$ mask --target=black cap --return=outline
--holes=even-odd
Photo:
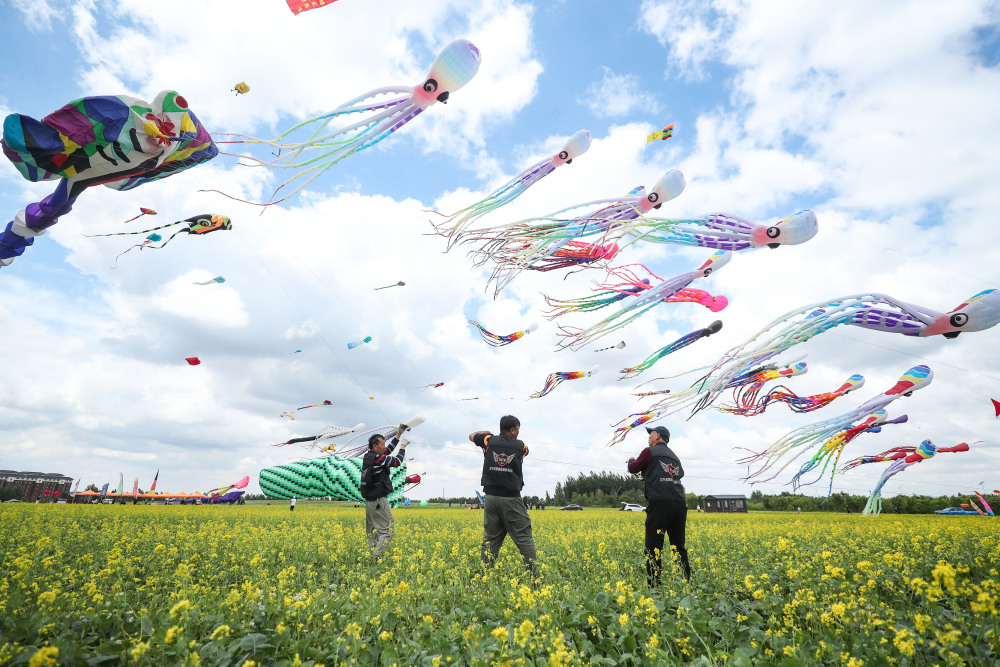
[[[669,430],[665,427],[661,425],[662,426],[651,427],[653,428],[647,427],[646,430],[648,433],[657,432],[663,438],[664,442],[669,442],[670,436]]]

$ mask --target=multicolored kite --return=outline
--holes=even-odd
[[[577,349],[582,346],[628,324],[658,304],[666,302],[692,302],[705,306],[713,312],[721,311],[729,304],[725,296],[714,296],[704,291],[687,287],[696,279],[707,277],[730,262],[733,253],[719,250],[695,270],[664,280],[642,265],[636,265],[661,282],[653,287],[648,278],[641,278],[627,266],[611,269],[608,273],[622,282],[597,284],[595,288],[595,296],[566,300],[559,300],[543,295],[552,310],[544,316],[550,320],[570,312],[587,312],[600,309],[631,296],[614,314],[585,329],[560,326],[560,334],[565,340],[559,344],[560,349]]]
[[[505,335],[500,335],[492,333],[487,330],[474,320],[468,320],[468,323],[475,327],[479,331],[481,336],[486,343],[494,347],[499,347],[507,345],[516,341],[537,329],[537,323],[532,323],[527,326],[526,329]]]
[[[337,0],[285,0],[290,10],[295,14],[299,14],[303,12],[333,4]]]
[[[566,380],[580,379],[594,375],[599,372],[599,366],[596,365],[587,371],[565,372],[559,372],[551,373],[547,378],[543,389],[530,395],[531,399],[543,397],[549,393],[562,382]]]
[[[395,132],[437,102],[446,103],[452,93],[466,85],[478,73],[481,57],[478,47],[461,38],[447,45],[434,62],[427,78],[416,86],[392,86],[375,89],[356,97],[330,112],[298,123],[272,140],[264,140],[238,133],[220,133],[220,136],[239,137],[220,144],[263,144],[286,154],[268,161],[244,155],[237,156],[250,161],[253,165],[296,170],[295,174],[276,189],[268,201],[257,206],[269,206],[286,200],[297,193],[338,162],[378,143]],[[352,114],[366,114],[358,121],[327,132],[330,122]],[[311,134],[300,141],[288,142],[287,137],[306,126],[312,129]],[[295,188],[279,199],[275,199],[280,190],[308,175]],[[388,101],[376,102],[373,98],[389,94],[404,95]],[[308,158],[302,154],[308,151],[323,151],[318,157]]]
[[[647,136],[647,144],[651,143],[658,140],[665,140],[671,138],[673,134],[674,124],[669,124],[661,130],[652,133]]]
[[[159,245],[150,245],[151,243],[160,241],[162,237],[158,234],[151,234],[141,243],[132,246],[116,256],[116,261],[122,255],[137,247],[141,250],[146,248],[159,249],[164,247],[179,234],[184,233],[197,236],[201,236],[219,230],[232,230],[232,222],[227,216],[212,214],[201,214],[179,221],[141,231],[104,234],[83,235],[87,237],[106,237],[124,235],[138,235],[180,225],[186,225],[175,232]]]
[[[695,331],[684,336],[654,352],[637,366],[625,368],[620,371],[621,375],[620,380],[636,377],[644,371],[649,369],[658,361],[664,357],[685,347],[696,341],[709,336],[720,331],[723,325],[720,320],[716,320],[707,327]]]
[[[441,214],[446,220],[435,226],[437,233],[447,238],[449,249],[465,229],[479,218],[513,201],[533,185],[562,165],[571,163],[573,159],[585,153],[591,145],[591,133],[586,130],[580,130],[569,138],[562,149],[555,155],[532,165],[504,184],[485,198],[452,214]]]
[[[397,286],[405,286],[406,283],[403,281],[399,281],[399,282],[389,285],[381,287],[375,288],[373,289],[376,291],[386,289]]]
[[[101,184],[117,190],[127,190],[174,174],[212,159],[218,152],[212,138],[188,107],[186,100],[174,91],[163,91],[150,103],[126,95],[79,98],[40,120],[19,114],[11,114],[5,118],[2,144],[3,152],[25,178],[33,182],[60,179],[52,194],[20,211],[0,234],[0,266],[8,265],[63,215],[70,212],[77,198],[86,188]]]
[[[774,388],[758,400],[759,387],[745,391],[741,389],[734,394],[734,404],[724,405],[717,408],[721,411],[744,416],[755,416],[763,413],[771,403],[779,402],[784,403],[794,412],[799,413],[811,412],[826,406],[838,398],[862,387],[865,381],[863,376],[859,374],[853,374],[842,385],[833,391],[809,396],[799,396],[783,385]]]
[[[896,447],[878,455],[859,457],[848,462],[841,469],[842,473],[864,464],[888,461],[892,462],[889,467],[884,470],[863,511],[862,516],[879,516],[882,506],[881,491],[889,479],[912,465],[933,457],[938,453],[965,452],[970,450],[968,443],[961,443],[952,447],[938,448],[929,440],[925,440],[918,446]]]

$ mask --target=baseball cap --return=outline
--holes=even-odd
[[[646,430],[648,433],[657,432],[663,438],[664,442],[669,442],[670,436],[669,430],[663,426],[657,426],[652,428],[647,427]]]

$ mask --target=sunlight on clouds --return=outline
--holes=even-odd
[[[51,30],[53,19],[59,17],[59,10],[53,7],[51,0],[11,0],[12,5],[24,15],[25,22],[25,26],[31,30],[42,32]]]

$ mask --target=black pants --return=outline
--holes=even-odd
[[[685,501],[651,501],[646,508],[645,537],[645,551],[647,574],[647,580],[650,586],[659,585],[662,566],[661,555],[664,544],[664,534],[666,534],[670,545],[676,548],[686,579],[690,579],[691,575],[687,551],[685,547],[685,536],[687,508]]]

